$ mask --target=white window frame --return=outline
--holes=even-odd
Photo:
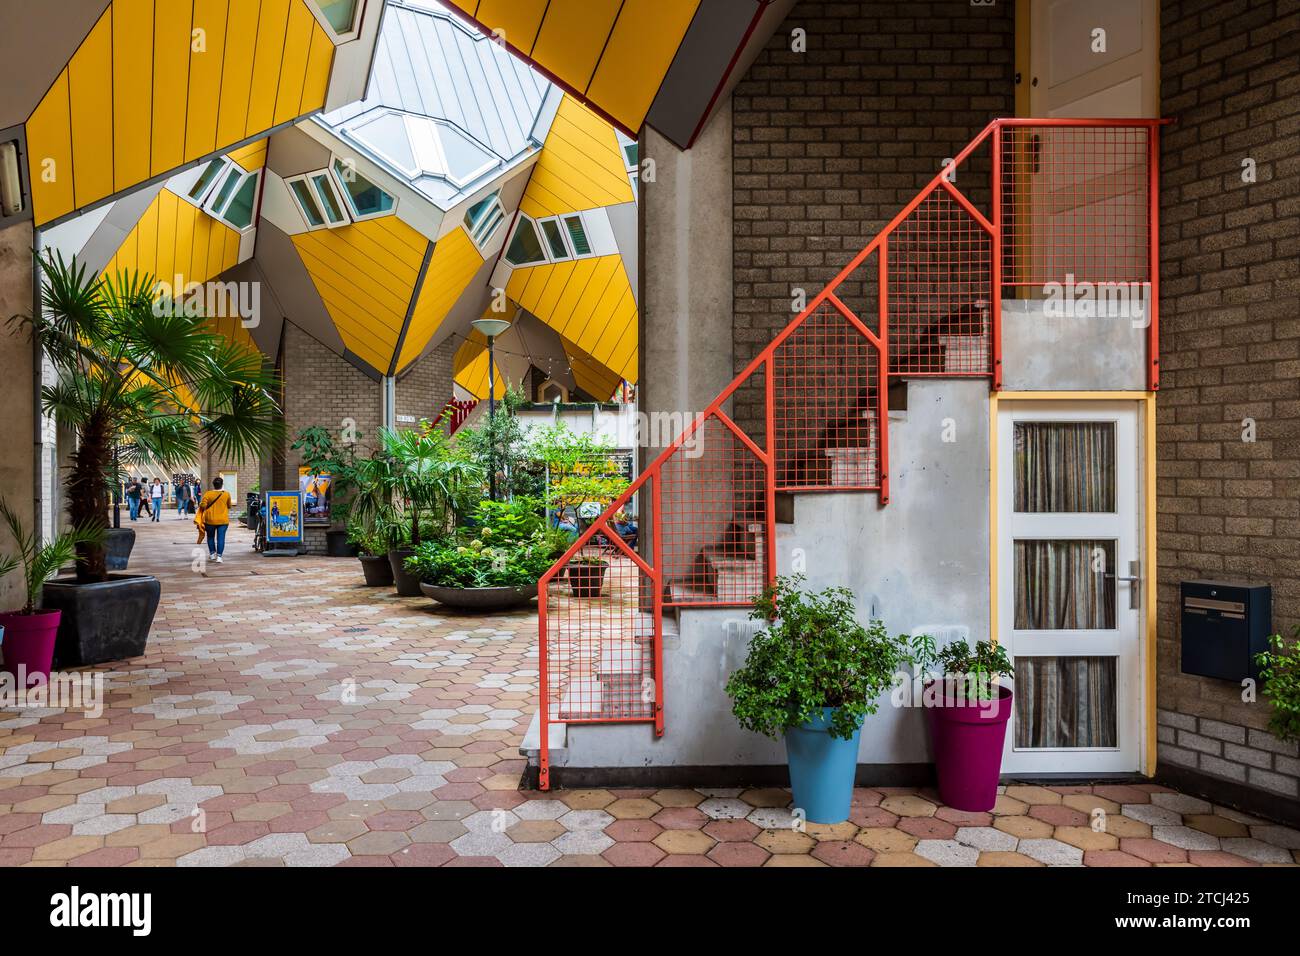
[[[316,170],[286,178],[285,183],[291,199],[305,226],[310,231],[333,228],[350,224],[351,220],[348,217],[348,207],[338,194],[337,186],[327,170]],[[344,218],[341,222],[335,223],[330,220],[325,204],[319,194],[319,188],[313,180],[323,175],[332,188],[340,210]],[[293,189],[293,183],[302,182],[315,202],[323,220],[321,224],[312,224]]]
[[[547,264],[553,260],[548,259],[548,244],[545,237],[541,232],[536,220],[521,211],[518,215],[514,227],[510,230],[503,248],[503,260],[512,268],[529,268],[540,265]],[[519,230],[524,227],[525,223],[532,228],[542,250],[544,258],[521,263],[514,263],[509,258],[509,250]]]
[[[436,132],[432,138],[436,146],[440,167],[439,171],[424,170],[424,172],[442,176],[454,184],[462,188],[476,181],[490,171],[500,166],[500,159],[489,149],[490,159],[465,177],[459,177],[451,171],[442,139],[443,129],[452,127],[449,123],[442,121],[434,121],[432,125]],[[482,147],[476,138],[459,130],[454,132],[463,135],[477,146]]]
[[[574,253],[563,217],[558,215],[540,218],[536,220],[544,251],[548,258],[548,262],[555,263],[568,261],[578,258]],[[543,224],[549,222],[555,224],[561,236],[561,242],[565,249],[567,254],[561,257],[556,256],[547,235]]]
[[[315,0],[309,0],[308,8],[321,25],[334,40],[340,43],[358,38],[367,0],[357,0],[351,30],[341,33],[336,30],[325,15],[323,10]]]
[[[383,187],[374,176],[361,170],[359,164],[353,159],[353,167],[360,176],[391,199],[393,204],[387,209],[372,213],[363,214],[358,211],[353,201],[351,194],[336,167],[340,163],[346,164],[347,158],[332,154],[327,171],[343,200],[343,211],[354,223],[389,216],[396,213],[400,200],[395,193]]]
[[[236,231],[243,233],[251,230],[257,226],[257,198],[262,172],[260,168],[250,172],[245,170],[232,161],[228,161],[227,166],[214,180],[214,184],[206,191],[202,208],[212,216]],[[246,226],[240,226],[228,220],[224,214],[235,197],[249,179],[254,179],[254,203],[250,223]],[[217,207],[216,202],[220,188],[232,174],[238,179],[221,204]]]
[[[475,203],[471,203],[463,218],[463,223],[465,230],[480,252],[488,247],[506,219],[507,214],[500,198],[500,189]],[[471,219],[471,207],[485,202],[488,204],[475,221]],[[484,223],[493,223],[484,233]]]
[[[207,201],[213,196],[215,188],[224,180],[230,166],[234,165],[232,160],[225,156],[216,156],[204,161],[199,175],[186,191],[180,194],[181,198],[190,204],[206,211],[207,207]],[[194,197],[189,194],[197,185],[204,172],[214,162],[222,163],[221,168],[198,197]]]
[[[574,259],[593,258],[597,255],[589,228],[585,216],[580,212],[566,213],[558,217],[561,223],[562,230],[566,244]],[[571,233],[568,226],[568,222],[573,219],[577,219],[582,229],[583,237],[586,241],[588,249],[586,253],[578,253]]]

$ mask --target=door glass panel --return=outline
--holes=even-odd
[[[1015,602],[1014,627],[1019,630],[1114,629],[1116,625],[1114,577],[1106,577],[1115,568],[1115,541],[1094,539],[1042,540],[1029,539],[1014,541],[1014,574]]]
[[[1113,513],[1116,507],[1115,422],[1054,422],[1016,421],[1014,427],[1014,506],[1017,513]]]
[[[1117,721],[1117,661],[1116,657],[1075,656],[1071,657],[1017,657],[1015,664],[1015,747],[1020,748],[1113,748],[1118,746]]]

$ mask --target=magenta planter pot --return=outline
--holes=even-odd
[[[34,685],[33,676],[39,674],[48,683],[56,639],[62,614],[61,610],[39,610],[32,614],[8,613],[0,614],[0,625],[3,629],[3,640],[0,644],[0,656],[4,656],[0,671],[13,674],[16,687],[21,667],[25,673],[27,687]]]
[[[1011,715],[1013,694],[1010,689],[998,686],[999,696],[996,700],[975,704],[960,704],[952,698],[944,697],[944,705],[927,708],[940,800],[954,809],[971,812],[987,812],[995,805],[1007,723]]]

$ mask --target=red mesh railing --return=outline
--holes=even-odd
[[[583,534],[539,582],[540,787],[550,788],[550,729],[555,723],[648,722],[664,732],[663,665],[664,609],[743,606],[775,577],[775,497],[778,492],[870,491],[889,501],[888,376],[988,376],[994,389],[1001,388],[1001,301],[1004,289],[1075,280],[1150,283],[1149,387],[1157,387],[1156,120],[994,120],[952,160],[734,380]],[[957,187],[957,171],[986,140],[992,158],[976,162],[994,171],[984,211]],[[611,520],[635,498],[642,506],[642,537],[636,550],[616,535]],[[762,434],[748,434],[725,411],[731,402],[761,408]]]

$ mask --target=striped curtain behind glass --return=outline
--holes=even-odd
[[[1029,539],[1014,541],[1015,600],[1014,627],[1019,630],[1088,629],[1112,629],[1116,626],[1114,579],[1106,577],[1103,572],[1113,570],[1115,562],[1115,542],[1100,540],[1042,540]]]
[[[1115,472],[1115,426],[1113,422],[1016,422],[1014,428],[1015,475],[1014,488],[1014,508],[1021,513],[1114,512],[1116,505]]]
[[[1110,657],[1017,657],[1015,667],[1015,746],[1019,748],[1112,748],[1117,746],[1116,658]]]

